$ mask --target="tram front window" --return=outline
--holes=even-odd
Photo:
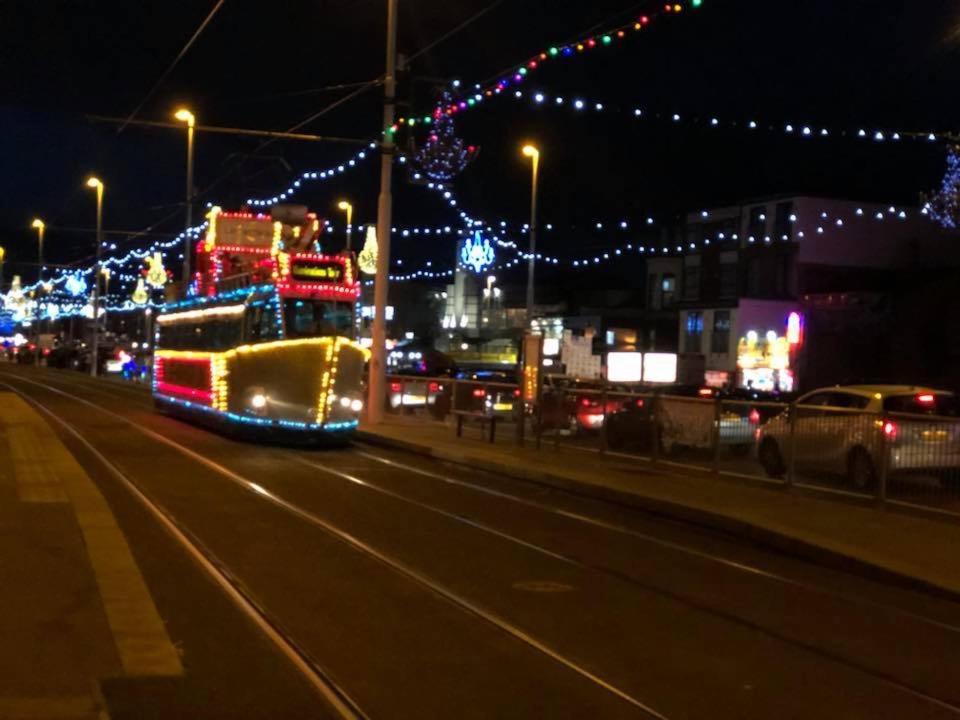
[[[349,303],[313,300],[287,299],[284,303],[284,314],[286,334],[290,338],[299,338],[325,336],[353,336],[353,306]]]

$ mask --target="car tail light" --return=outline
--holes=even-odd
[[[643,398],[642,398],[635,400],[635,406],[638,408],[643,408],[645,403]]]
[[[885,437],[889,440],[895,440],[897,436],[898,432],[898,426],[894,423],[890,421],[884,421],[882,427],[883,433]]]
[[[916,401],[920,404],[925,405],[929,405],[933,404],[935,400],[935,396],[932,394],[926,393],[928,394],[921,394],[916,396]]]
[[[701,397],[712,397],[714,393],[711,388],[702,388],[698,390]]]
[[[759,424],[761,419],[759,411],[755,408],[750,411],[749,416],[749,420],[750,424],[757,425]]]
[[[485,390],[481,388],[477,388],[472,391],[473,397],[478,398],[482,398],[486,396]]]
[[[520,389],[518,388],[513,391],[513,396],[516,397],[520,397],[521,393]]]
[[[391,392],[397,393],[401,392],[402,388],[402,384],[401,383],[393,382],[395,383],[391,383],[390,388]]]
[[[441,390],[441,386],[435,382],[430,382],[428,388],[430,393],[436,393]]]
[[[592,404],[590,399],[585,397],[581,399],[581,405],[584,407],[588,407]]]

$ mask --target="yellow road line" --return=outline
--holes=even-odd
[[[1,393],[0,420],[10,438],[17,437],[10,445],[19,448],[20,456],[14,459],[18,479],[49,471],[73,507],[85,544],[107,618],[125,674],[132,676],[160,676],[181,675],[183,671],[179,656],[172,644],[125,538],[108,504],[91,479],[39,414],[21,398],[11,393]],[[42,471],[30,470],[30,466],[38,464],[37,448],[42,448]],[[42,483],[34,483],[33,487],[47,487]]]

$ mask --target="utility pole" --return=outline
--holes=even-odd
[[[386,315],[390,261],[390,247],[392,216],[392,177],[394,146],[392,129],[395,111],[398,0],[387,0],[386,70],[384,87],[383,138],[381,149],[381,186],[378,202],[377,228],[378,236],[377,269],[374,290],[374,317],[372,331],[372,354],[369,373],[368,420],[372,425],[382,422],[384,410],[386,371]]]
[[[99,287],[101,270],[102,238],[102,217],[104,185],[97,177],[92,177],[87,180],[87,186],[96,190],[96,262],[93,277],[93,322],[92,355],[90,370],[91,376],[95,378],[98,374],[99,327]]]

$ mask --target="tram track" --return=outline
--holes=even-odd
[[[770,571],[759,566],[733,560],[723,556],[678,543],[595,517],[492,488],[481,484],[424,469],[377,454],[366,443],[354,442],[354,453],[366,459],[405,472],[426,477],[451,485],[514,503],[607,531],[627,536],[636,540],[722,566],[729,569],[758,577],[802,591],[821,594],[855,605],[885,611],[929,625],[943,631],[960,635],[960,626],[906,610],[899,606],[875,602],[863,597],[857,597]],[[398,500],[476,527],[481,530],[549,556],[602,572],[614,572],[607,569],[587,564],[508,534],[462,515],[448,512],[437,506],[421,502],[387,489],[369,480],[337,469],[330,465],[307,459],[302,452],[291,450],[284,453],[274,453],[278,459],[294,458],[296,462],[339,477],[355,484],[393,497]],[[142,399],[142,391],[117,385],[116,390],[126,390]],[[136,403],[149,410],[153,405],[148,401]],[[473,470],[473,475],[484,475],[483,471]]]
[[[232,575],[227,567],[169,512],[146,493],[135,481],[122,471],[102,453],[72,424],[55,413],[44,404],[8,383],[2,384],[35,407],[84,447],[110,475],[116,479],[127,492],[137,500],[245,616],[282,655],[316,693],[320,699],[343,720],[370,720],[359,706],[283,628],[279,622],[255,600],[242,584]]]
[[[408,565],[321,518],[273,493],[261,485],[175,441],[151,430],[141,427],[119,414],[100,407],[83,398],[42,383],[17,376],[16,380],[38,386],[99,411],[134,428],[152,439],[165,444],[226,478],[240,487],[268,501],[336,538],[442,598],[461,610],[495,627],[509,636],[556,662],[650,717],[659,720],[670,720],[646,703],[630,694],[501,617],[426,576]],[[65,420],[31,397],[8,383],[9,387],[33,404],[88,448],[117,477],[123,479],[127,487],[146,502],[150,502],[134,482],[112,464],[77,430]],[[212,569],[217,567],[196,544],[191,544],[184,532],[179,530],[178,540],[203,557]],[[177,528],[177,523],[152,502],[148,507],[160,513],[171,524],[167,527]],[[239,595],[245,597],[234,584],[230,584],[225,574],[219,572],[216,578],[221,579]],[[267,615],[257,613],[260,620],[266,624]],[[290,649],[296,649],[291,640]],[[250,608],[257,607],[250,601]]]
[[[508,621],[406,564],[242,475],[176,442],[74,394],[15,375],[8,377],[42,387],[98,410],[169,446],[294,515],[320,528],[457,606],[574,671],[653,717],[664,718],[645,703],[613,685]],[[611,569],[584,562],[503,531],[476,520],[400,494],[367,479],[306,458],[302,453],[291,451],[274,455],[332,475],[400,502],[407,503],[557,560],[574,565],[588,571],[602,573],[658,593],[724,619],[769,634],[774,638],[865,674],[877,681],[960,717],[960,707],[877,671],[808,643],[775,633],[739,618],[696,603]],[[829,594],[833,599],[895,613],[949,633],[960,633],[960,628],[901,608],[843,595],[831,590],[637,531],[605,520],[514,495],[479,484],[418,468],[363,449],[354,451],[361,457],[404,472],[417,474],[472,491],[492,496],[588,525],[721,565],[732,570],[752,575],[802,591]],[[120,393],[114,399],[132,400],[132,394]],[[43,408],[46,413],[61,423],[67,422]],[[80,437],[78,431],[70,428],[70,433]],[[114,466],[111,473],[120,473]]]

